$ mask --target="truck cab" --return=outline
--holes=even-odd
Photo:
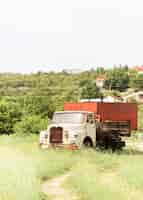
[[[95,120],[94,113],[85,111],[65,111],[61,112],[55,112],[52,119],[51,123],[46,131],[41,131],[40,136],[40,146],[44,148],[55,147],[64,147],[72,149],[78,149],[83,146],[95,146],[96,144],[96,124]]]

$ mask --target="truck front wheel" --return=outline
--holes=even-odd
[[[93,143],[90,137],[88,137],[84,139],[83,144],[84,147],[89,148],[93,147]]]

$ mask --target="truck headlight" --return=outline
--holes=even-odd
[[[78,138],[78,134],[75,134],[74,137],[77,138]]]
[[[69,138],[69,134],[68,131],[64,131],[64,136],[67,140]]]
[[[76,142],[76,138],[72,138],[70,141],[71,144],[75,144]]]

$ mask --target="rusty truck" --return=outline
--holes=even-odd
[[[63,147],[73,149],[78,149],[82,147],[95,147],[101,149],[112,149],[114,152],[117,148],[121,150],[125,145],[125,142],[121,139],[124,137],[131,137],[131,131],[137,129],[137,107],[136,103],[116,103],[94,102],[80,102],[78,103],[64,103],[64,111],[54,113],[52,121],[47,130],[41,131],[40,135],[40,139],[39,143],[43,148],[58,147]]]

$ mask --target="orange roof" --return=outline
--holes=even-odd
[[[143,66],[136,66],[132,69],[135,69],[137,71],[142,71],[143,73]]]
[[[100,75],[96,77],[96,80],[105,80],[106,79],[105,75]]]

